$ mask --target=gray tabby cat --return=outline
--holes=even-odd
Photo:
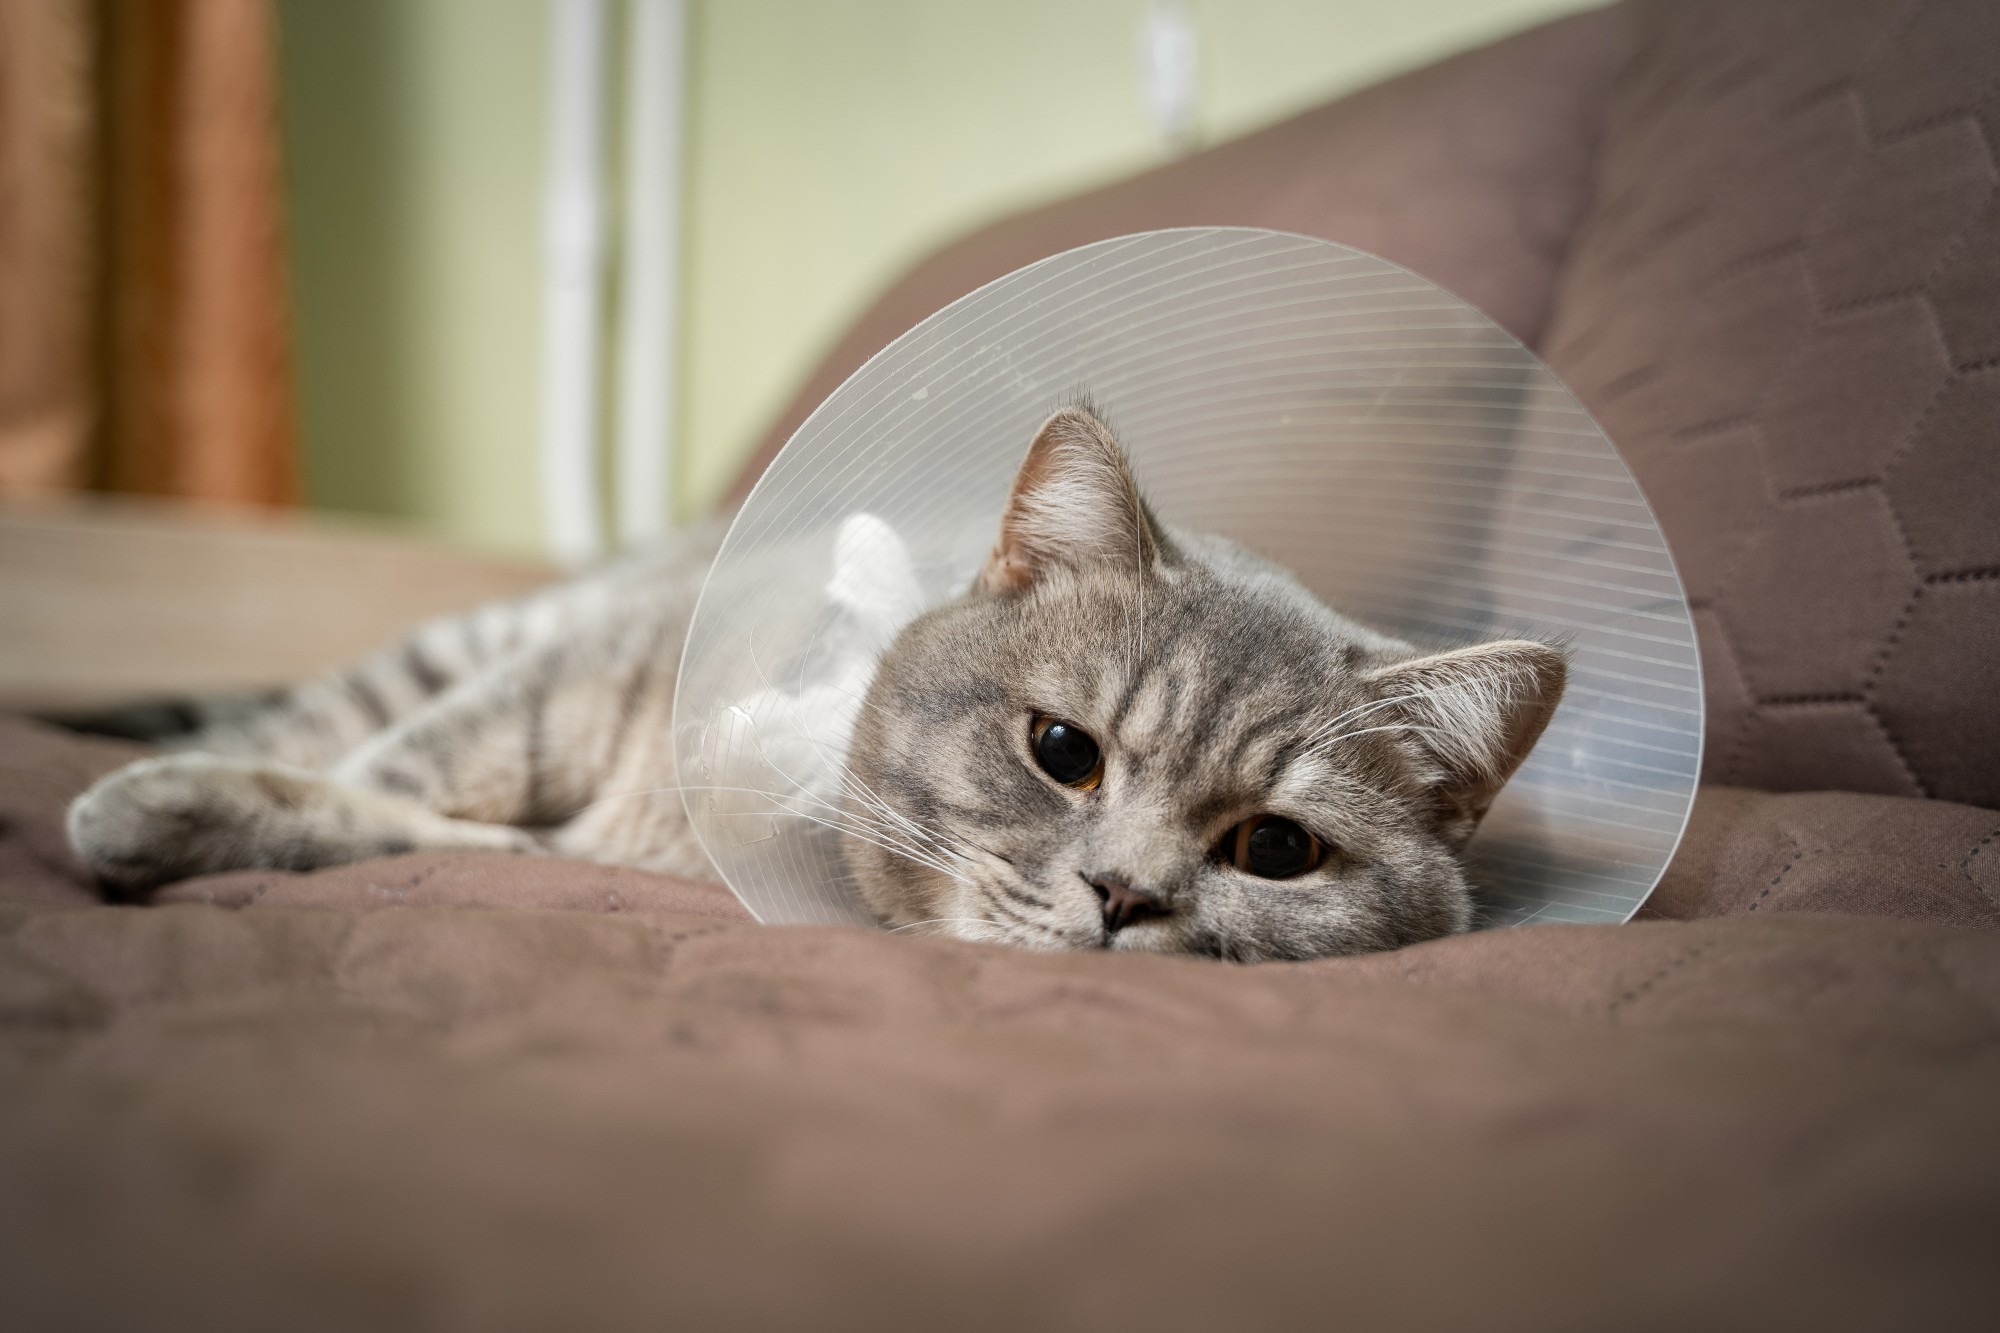
[[[1339,617],[1280,569],[1223,540],[1165,530],[1145,506],[1112,433],[1090,410],[1071,407],[1042,425],[1016,478],[992,554],[966,594],[919,617],[898,635],[878,666],[851,743],[835,824],[864,900],[885,925],[1039,948],[1145,949],[1244,960],[1311,957],[1394,947],[1467,928],[1473,901],[1457,853],[1541,733],[1564,690],[1565,659],[1546,644],[1511,640],[1428,654]],[[432,624],[360,667],[269,700],[207,710],[173,753],[118,770],[75,801],[69,821],[74,846],[110,886],[131,892],[203,872],[252,867],[304,869],[431,847],[550,852],[712,879],[677,797],[669,737],[673,681],[688,616],[716,535],[509,604]]]

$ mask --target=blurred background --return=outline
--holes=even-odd
[[[372,516],[491,555],[574,560],[651,536],[712,506],[840,330],[898,273],[956,234],[1008,212],[1134,172],[1499,35],[1587,6],[1585,0],[369,0],[0,0],[0,494],[103,490]]]

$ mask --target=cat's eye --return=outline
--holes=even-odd
[[[1260,815],[1242,822],[1225,838],[1221,849],[1238,870],[1265,879],[1288,879],[1306,873],[1319,865],[1323,856],[1323,847],[1317,838],[1292,820],[1272,815]]]
[[[1103,774],[1102,754],[1095,740],[1081,729],[1068,722],[1038,714],[1032,720],[1031,747],[1038,765],[1055,781],[1078,790],[1092,790],[1100,784]]]

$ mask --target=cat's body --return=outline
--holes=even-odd
[[[835,798],[848,861],[864,899],[885,925],[1042,948],[1135,948],[1243,959],[1314,956],[1396,946],[1467,927],[1472,901],[1456,853],[1543,728],[1563,689],[1561,654],[1519,640],[1429,655],[1337,616],[1276,567],[1224,541],[1166,531],[1146,511],[1111,434],[1088,410],[1066,409],[1042,427],[1017,480],[994,552],[972,589],[903,629],[876,669]],[[353,670],[266,700],[205,709],[174,753],[114,772],[72,806],[71,840],[107,883],[129,893],[201,872],[257,866],[301,869],[426,848],[484,848],[582,857],[713,878],[683,813],[671,750],[672,690],[687,622],[717,533],[518,601],[433,624]]]
[[[129,894],[190,875],[235,868],[305,869],[424,849],[490,849],[575,856],[700,878],[715,876],[683,816],[670,744],[673,689],[687,624],[720,531],[707,528],[652,553],[524,597],[431,622],[358,665],[275,695],[128,710],[96,720],[100,729],[153,734],[178,752],[121,768],[79,799],[69,814],[72,842],[110,888]]]

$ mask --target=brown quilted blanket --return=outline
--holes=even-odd
[[[757,927],[721,891],[601,866],[434,854],[309,875],[251,874],[189,882],[150,908],[98,904],[59,838],[63,801],[130,750],[0,720],[0,1279],[12,1327],[673,1328],[1991,1328],[2000,1294],[2000,846],[1993,812],[1892,798],[1707,792],[1659,910],[1709,919],[1491,932],[1357,960],[1246,967],[1196,960],[1027,953],[850,930]]]

